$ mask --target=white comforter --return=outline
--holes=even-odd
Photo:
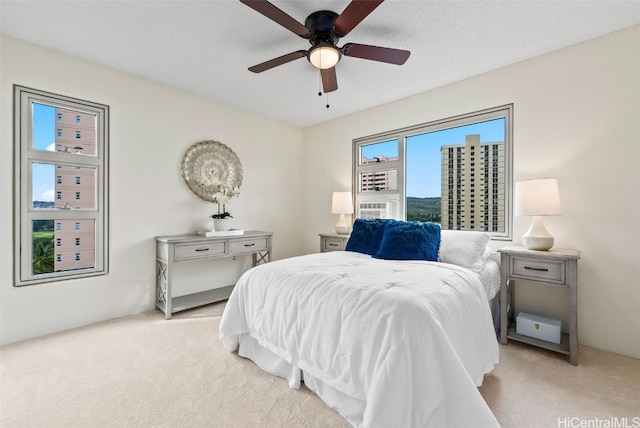
[[[226,306],[220,326],[220,339],[231,352],[237,350],[241,335],[248,334],[269,350],[289,363],[347,395],[366,403],[363,415],[348,421],[355,426],[374,427],[492,427],[499,425],[476,388],[498,360],[498,347],[487,298],[476,273],[454,265],[432,262],[378,260],[362,254],[350,252],[329,252],[292,258],[261,265],[246,272],[239,280]]]

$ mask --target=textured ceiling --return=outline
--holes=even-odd
[[[532,0],[504,1],[470,0],[448,1],[387,0],[376,9],[338,45],[352,42],[411,50],[411,55],[406,64],[400,66],[346,57],[336,66],[339,89],[329,94],[330,108],[326,109],[327,96],[318,97],[319,72],[303,58],[259,74],[248,72],[247,67],[284,54],[309,47],[309,43],[236,0],[122,1],[13,1],[1,0],[0,5],[0,33],[203,96],[210,99],[277,119],[299,127],[306,127],[415,94],[636,24],[640,23],[640,1],[546,1]],[[273,0],[274,4],[300,22],[314,11],[326,9],[341,13],[349,0],[315,0],[295,1]]]

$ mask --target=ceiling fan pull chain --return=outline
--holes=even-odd
[[[318,96],[322,96],[322,80],[320,72],[318,75]]]
[[[330,108],[329,101],[329,93],[326,93],[327,101],[326,107],[327,109]]]

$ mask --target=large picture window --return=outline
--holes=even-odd
[[[108,125],[109,106],[49,93],[16,85],[14,89],[15,143],[15,195],[14,199],[15,285],[19,286],[108,273]]]
[[[443,229],[487,231],[496,239],[511,239],[512,125],[513,105],[506,105],[354,140],[354,185],[357,218],[393,218],[414,221],[428,221],[440,224]]]

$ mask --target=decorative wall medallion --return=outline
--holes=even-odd
[[[221,186],[226,189],[239,189],[242,183],[243,175],[242,166],[238,157],[233,150],[224,144],[217,141],[209,140],[196,143],[187,150],[182,161],[182,175],[187,185],[197,196],[206,201],[214,202],[214,195],[220,191]]]

